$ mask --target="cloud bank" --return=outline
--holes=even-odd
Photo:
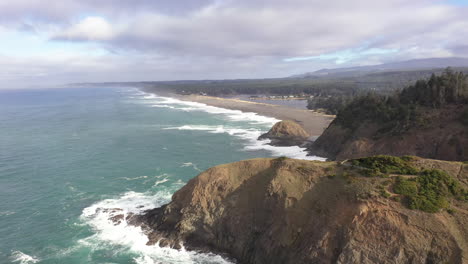
[[[468,44],[468,8],[463,2],[418,0],[412,1],[393,0],[385,1],[358,0],[354,1],[335,0],[329,1],[303,0],[237,0],[153,1],[149,0],[117,1],[106,0],[94,1],[51,0],[47,2],[36,0],[19,0],[0,3],[0,38],[9,38],[8,44],[0,44],[0,71],[0,81],[29,80],[53,78],[61,82],[88,81],[122,81],[188,79],[277,77],[329,67],[375,64],[395,60],[430,57],[467,56]],[[41,43],[33,54],[26,49],[23,53],[17,44],[32,35]]]

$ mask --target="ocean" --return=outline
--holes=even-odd
[[[121,208],[126,213],[136,213],[168,203],[172,194],[200,172],[215,165],[257,157],[287,156],[295,158],[320,159],[316,157],[307,157],[305,151],[298,147],[275,147],[267,145],[268,141],[258,141],[257,137],[268,130],[278,120],[249,113],[219,108],[146,93],[131,87],[82,87],[38,90],[4,90],[0,92],[0,263],[62,263],[66,264],[99,263],[229,263],[231,261],[215,254],[201,253],[146,245],[147,240],[139,228],[130,226],[124,222],[116,226],[108,220],[110,214],[105,208]]]

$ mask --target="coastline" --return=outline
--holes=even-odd
[[[302,126],[314,139],[322,134],[323,132],[333,120],[335,116],[318,113],[310,110],[304,109],[305,110],[290,107],[249,101],[237,99],[233,99],[209,96],[193,95],[182,95],[169,92],[149,89],[143,89],[145,92],[152,93],[157,95],[170,97],[185,101],[201,103],[211,106],[234,110],[239,110],[243,112],[253,112],[263,116],[272,117],[281,120],[291,120],[296,122]]]

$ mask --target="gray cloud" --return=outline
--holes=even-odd
[[[284,76],[325,67],[334,67],[337,57],[348,56],[344,66],[375,63],[401,59],[449,56],[465,56],[468,43],[468,28],[467,7],[450,5],[430,0],[405,1],[401,0],[378,1],[364,0],[349,1],[343,0],[326,1],[310,0],[236,0],[154,1],[150,0],[118,1],[107,0],[93,1],[51,0],[46,4],[40,0],[18,0],[0,3],[0,25],[19,30],[34,32],[48,36],[50,42],[91,43],[109,51],[105,56],[81,58],[92,66],[68,65],[61,69],[59,60],[36,64],[45,73],[57,70],[63,73],[61,79],[73,79],[77,76],[85,76],[91,80],[101,80],[103,76],[116,76],[126,80],[223,78]],[[339,55],[304,61],[284,61],[292,57],[312,57],[330,53]],[[376,49],[380,52],[365,52],[366,49]],[[23,62],[15,61],[12,65],[22,65]],[[345,53],[359,51],[351,56]],[[106,63],[113,63],[111,68]]]
[[[402,49],[429,46],[444,46],[447,41],[464,41],[468,35],[468,21],[464,13],[467,8],[438,5],[428,5],[429,1],[417,1],[410,3],[398,0],[382,2],[365,0],[353,1],[261,1],[219,1],[209,5],[201,6],[197,9],[182,16],[173,16],[156,12],[143,12],[126,19],[108,19],[113,25],[113,38],[102,39],[117,49],[125,49],[148,50],[208,56],[311,56],[358,46],[370,41],[370,47],[382,47]],[[65,38],[72,41],[88,40],[85,34]],[[63,39],[63,32],[55,37]]]

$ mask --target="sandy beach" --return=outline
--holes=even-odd
[[[253,112],[264,116],[273,117],[282,120],[292,120],[300,124],[312,137],[316,137],[322,134],[322,133],[328,126],[335,116],[327,115],[304,109],[305,110],[285,106],[262,103],[248,101],[236,99],[229,99],[217,97],[196,95],[188,95],[166,94],[166,96],[174,97],[181,100],[203,103],[212,106],[235,110],[239,110],[245,112]]]

